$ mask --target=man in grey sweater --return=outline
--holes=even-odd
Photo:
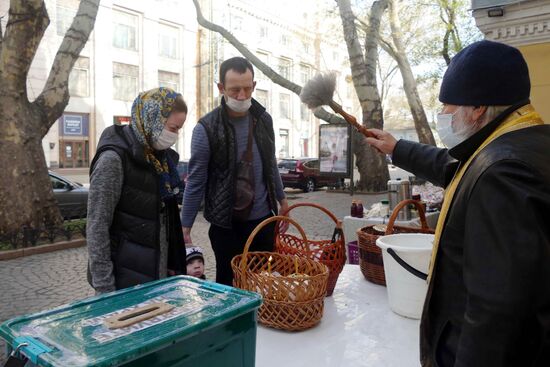
[[[230,262],[234,256],[242,253],[246,241],[253,229],[262,221],[278,212],[277,201],[282,212],[286,211],[288,205],[276,163],[274,135],[272,118],[259,103],[251,98],[255,86],[253,66],[241,56],[224,61],[220,68],[220,82],[218,88],[223,97],[220,106],[201,118],[193,132],[188,177],[181,215],[183,233],[186,246],[192,245],[191,229],[203,197],[205,201],[205,217],[210,223],[209,236],[216,259],[216,282],[231,285],[233,277]],[[252,124],[252,161],[254,176],[254,201],[247,220],[239,221],[232,215],[236,192],[235,176],[238,163],[247,149],[250,124]],[[274,240],[274,224],[264,228],[256,237],[249,251],[272,251]]]

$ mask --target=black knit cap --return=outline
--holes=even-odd
[[[439,98],[442,103],[455,105],[472,106],[512,105],[522,101],[528,100],[530,93],[530,83],[528,67],[522,55],[518,49],[498,42],[483,40],[472,44],[462,50],[453,57],[442,81]]]

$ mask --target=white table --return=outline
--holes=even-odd
[[[386,288],[366,281],[357,265],[346,265],[340,275],[333,295],[325,299],[324,315],[320,323],[314,328],[299,332],[287,332],[269,328],[259,325],[257,333],[256,367],[340,367],[372,366],[395,367],[419,367],[419,321],[402,317],[392,312],[388,305]]]

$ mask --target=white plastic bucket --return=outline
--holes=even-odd
[[[386,280],[389,304],[391,309],[396,313],[403,316],[415,319],[420,318],[428,286],[425,277],[428,270],[433,245],[434,235],[430,234],[406,233],[383,236],[379,237],[376,242],[377,246],[382,249],[385,274]]]

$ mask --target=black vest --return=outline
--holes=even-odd
[[[161,203],[158,185],[158,176],[152,166],[145,160],[142,146],[135,137],[129,126],[111,126],[104,130],[100,139],[97,151],[90,168],[90,175],[93,170],[97,159],[101,153],[107,150],[114,150],[121,158],[123,163],[124,179],[120,198],[115,210],[110,230],[112,258],[113,263],[116,288],[121,289],[158,279],[160,248],[159,244]],[[177,204],[175,200],[166,204],[165,210],[175,211],[179,220]],[[179,156],[175,151],[168,149],[168,155],[177,163]],[[181,271],[182,266],[179,262],[175,268],[173,263],[171,268]],[[183,274],[186,268],[183,263]],[[182,247],[183,239],[180,243]]]
[[[226,228],[231,228],[234,197],[236,168],[238,160],[234,128],[229,122],[224,100],[222,98],[222,104],[206,115],[198,122],[204,126],[209,140],[210,152],[210,157],[206,190],[204,215],[206,220],[215,225]],[[263,167],[263,177],[267,187],[268,197],[271,210],[276,214],[277,208],[273,171],[272,167],[275,159],[275,142],[272,118],[260,104],[253,99],[249,112],[256,121],[254,132],[254,136],[260,154]]]

